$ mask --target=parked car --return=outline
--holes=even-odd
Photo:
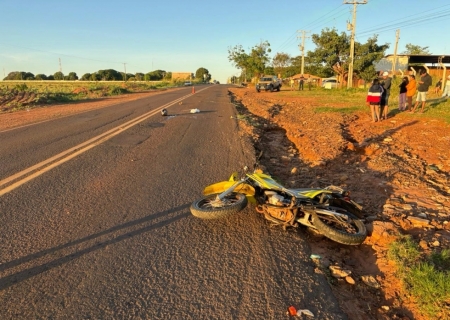
[[[337,88],[339,84],[339,83],[336,78],[327,78],[322,80],[322,87],[328,89]]]
[[[184,86],[191,86],[192,84],[192,82],[190,81],[185,81]]]
[[[282,87],[281,80],[282,79],[279,79],[275,76],[264,76],[259,79],[257,84],[256,85],[256,89],[259,93],[262,90],[274,92],[272,91],[280,91],[281,85]]]

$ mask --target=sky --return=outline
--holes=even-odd
[[[65,74],[76,72],[79,77],[86,73],[92,73],[102,69],[114,69],[120,72],[134,73],[139,72],[145,73],[158,70],[195,73],[198,68],[206,68],[214,79],[224,83],[231,77],[239,75],[239,71],[228,59],[228,49],[240,44],[248,52],[261,42],[268,41],[272,50],[271,57],[280,52],[295,56],[300,55],[301,31],[305,31],[305,51],[316,49],[311,39],[311,34],[320,34],[323,29],[328,28],[347,33],[347,23],[352,21],[353,4],[344,4],[354,0],[284,0],[270,1],[230,0],[226,1],[204,0],[126,0],[0,0],[0,80],[10,72],[19,71],[50,75],[61,70]],[[391,44],[386,54],[394,54],[396,30],[400,32],[397,53],[405,52],[405,45],[409,43],[427,48],[431,54],[450,55],[450,4],[448,0],[367,0],[366,4],[358,4],[356,19],[356,42],[365,43],[369,37],[378,36],[378,44]]]

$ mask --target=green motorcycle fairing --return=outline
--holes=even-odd
[[[262,173],[256,173],[246,174],[250,179],[257,183],[260,188],[268,190],[272,190],[286,192],[298,198],[312,199],[323,193],[332,193],[330,190],[313,188],[287,189],[277,182],[269,175]],[[223,181],[212,184],[208,186],[203,190],[203,194],[206,195],[221,193],[229,188],[238,181],[238,175],[235,171],[230,177],[228,181]],[[241,183],[232,191],[235,192],[245,194],[249,202],[256,203],[255,197],[254,199],[255,191],[254,187],[246,183]]]
[[[326,193],[332,193],[332,191],[324,189],[316,188],[303,188],[289,189],[284,187],[276,181],[269,175],[262,173],[253,173],[246,176],[248,176],[258,183],[261,188],[271,190],[275,190],[287,192],[294,196],[298,198],[307,198],[311,199],[321,194]]]

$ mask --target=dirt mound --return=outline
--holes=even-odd
[[[404,113],[400,113],[380,123],[372,123],[369,115],[362,112],[317,112],[327,102],[317,98],[287,94],[256,92],[251,88],[230,88],[231,95],[239,114],[241,127],[252,136],[257,150],[263,150],[262,164],[269,172],[286,185],[300,187],[323,187],[332,184],[351,190],[353,199],[363,205],[370,236],[363,245],[356,247],[346,247],[312,235],[310,241],[314,253],[322,257],[316,272],[325,272],[330,265],[351,271],[351,280],[329,277],[333,289],[349,319],[427,319],[420,315],[410,297],[404,292],[391,264],[386,257],[387,246],[401,234],[410,234],[419,240],[424,251],[448,248],[450,244],[450,195],[449,180],[450,158],[447,150],[450,143],[450,126],[436,119],[431,120]],[[363,279],[371,278],[378,287],[365,283]],[[332,103],[335,108],[343,107],[338,103]]]
[[[36,93],[28,91],[11,90],[11,91],[0,94],[0,111],[7,111],[11,110],[15,108],[20,108],[35,103],[36,97]]]

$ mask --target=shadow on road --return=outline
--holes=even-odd
[[[178,220],[188,217],[189,213],[184,212],[191,204],[187,204],[165,211],[161,212],[122,224],[103,231],[65,244],[44,250],[0,265],[0,272],[10,269],[40,258],[50,254],[54,254],[60,251],[113,233],[125,229],[132,227],[139,226],[146,223],[179,211],[183,211],[180,213],[166,220],[124,233],[107,240],[100,241],[90,246],[37,266],[31,267],[4,277],[0,278],[0,290],[5,289],[17,283],[24,281],[41,273],[67,263],[84,255],[114,244],[152,230],[166,226]]]

